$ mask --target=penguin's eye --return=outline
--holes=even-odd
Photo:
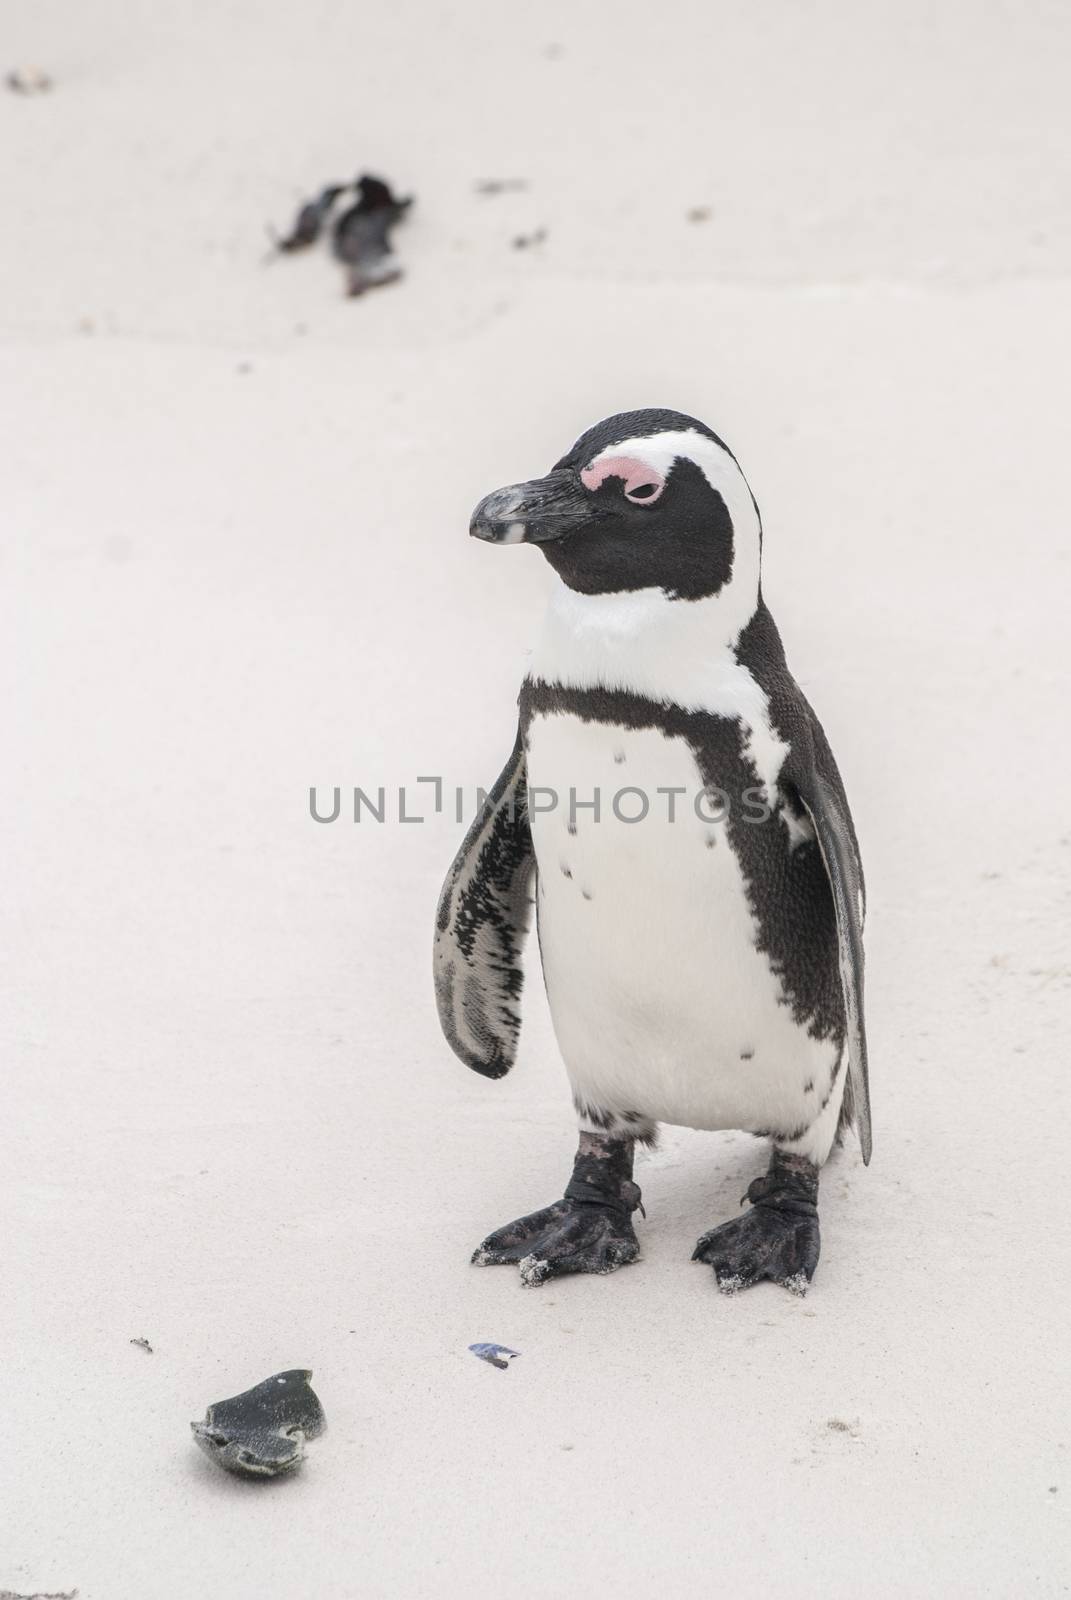
[[[665,481],[659,476],[646,469],[641,472],[632,474],[626,478],[623,486],[626,500],[634,504],[649,505],[660,497],[665,487]]]

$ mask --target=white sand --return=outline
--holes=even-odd
[[[1067,1087],[1071,999],[1068,696],[1071,111],[1066,93],[1069,17],[1054,7],[888,5],[528,7],[7,0],[1,66],[40,62],[57,86],[33,100],[0,92],[3,641],[15,691],[5,697],[2,1161],[4,1469],[0,1587],[110,1600],[583,1595],[1059,1596],[1069,1585]],[[767,1287],[730,1302],[688,1255],[764,1164],[753,1139],[672,1131],[639,1172],[649,1213],[638,1267],[524,1293],[511,1270],[470,1270],[467,1254],[489,1228],[561,1192],[573,1144],[569,1100],[533,969],[521,1063],[501,1085],[467,1074],[439,1037],[428,979],[432,910],[459,826],[316,826],[306,812],[309,784],[490,783],[510,746],[514,698],[546,581],[538,554],[469,544],[468,509],[491,486],[542,470],[598,416],[650,402],[699,412],[737,447],[766,516],[766,594],[844,768],[868,863],[875,1160],[866,1172],[852,1143],[823,1179],[823,1262],[806,1302]],[[351,304],[321,257],[261,266],[264,221],[285,224],[303,191],[363,165],[417,191],[402,286]],[[194,1450],[186,1426],[207,1404],[295,1363],[311,1365],[331,1426],[297,1479],[260,1489],[224,1478]],[[478,1338],[523,1352],[504,1374],[467,1354]],[[480,200],[474,179],[529,178],[530,193]],[[545,224],[541,253],[510,250],[512,234]]]

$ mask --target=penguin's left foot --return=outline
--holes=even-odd
[[[712,1266],[719,1290],[730,1295],[763,1280],[778,1282],[800,1297],[805,1294],[819,1260],[820,1236],[817,1207],[819,1169],[805,1158],[774,1149],[767,1175],[752,1181],[745,1196],[753,1208],[742,1217],[723,1224],[702,1235],[691,1258]]]
[[[533,1287],[552,1278],[575,1273],[607,1274],[637,1259],[640,1247],[631,1220],[632,1211],[642,1207],[639,1187],[632,1181],[633,1141],[610,1138],[582,1132],[572,1176],[562,1200],[500,1228],[484,1240],[471,1259],[475,1265],[517,1264],[523,1285]]]

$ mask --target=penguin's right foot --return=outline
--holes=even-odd
[[[628,1213],[608,1206],[565,1199],[513,1222],[491,1234],[474,1253],[472,1260],[477,1266],[517,1263],[523,1286],[535,1286],[551,1278],[574,1273],[607,1274],[637,1259],[640,1247]]]
[[[475,1265],[518,1264],[522,1285],[535,1286],[555,1277],[576,1273],[607,1274],[637,1259],[640,1249],[631,1220],[633,1210],[642,1209],[640,1189],[632,1180],[633,1141],[582,1132],[571,1181],[562,1200],[502,1227],[486,1238],[471,1258]]]

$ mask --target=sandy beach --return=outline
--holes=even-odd
[[[1057,1597],[1071,1586],[1066,1139],[1071,979],[1068,374],[1071,369],[1071,18],[1054,6],[667,6],[395,6],[8,1],[0,73],[33,62],[54,80],[48,94],[0,93],[5,239],[0,255],[0,632],[4,663],[0,1037],[6,1139],[0,1164],[0,1360],[6,1381],[0,1593],[85,1599],[536,1600],[557,1596]],[[542,472],[598,417],[645,404],[697,413],[733,444],[764,513],[764,593],[846,777],[867,867],[873,1163],[849,1140],[823,1174],[823,1259],[806,1300],[767,1285],[728,1299],[689,1254],[766,1163],[753,1137],[670,1129],[640,1164],[642,1261],[623,1272],[522,1290],[512,1269],[474,1270],[468,1256],[491,1227],[560,1195],[574,1147],[573,1113],[532,951],[520,1061],[498,1084],[465,1071],[439,1034],[429,976],[433,907],[464,825],[415,784],[429,774],[471,797],[500,772],[549,575],[535,550],[492,550],[466,538],[471,506],[492,487]],[[321,183],[378,171],[417,201],[397,240],[404,281],[351,302],[326,251],[268,262],[268,238]],[[330,1425],[294,1478],[261,1486],[226,1477],[194,1449],[188,1425],[209,1403],[298,1365],[310,1367]],[[348,820],[354,785],[393,798],[384,823]],[[482,1339],[522,1352],[504,1373],[468,1353]],[[308,813],[338,785],[345,803],[330,826]],[[523,179],[527,187],[488,198],[485,179]],[[424,820],[397,821],[399,785]]]

